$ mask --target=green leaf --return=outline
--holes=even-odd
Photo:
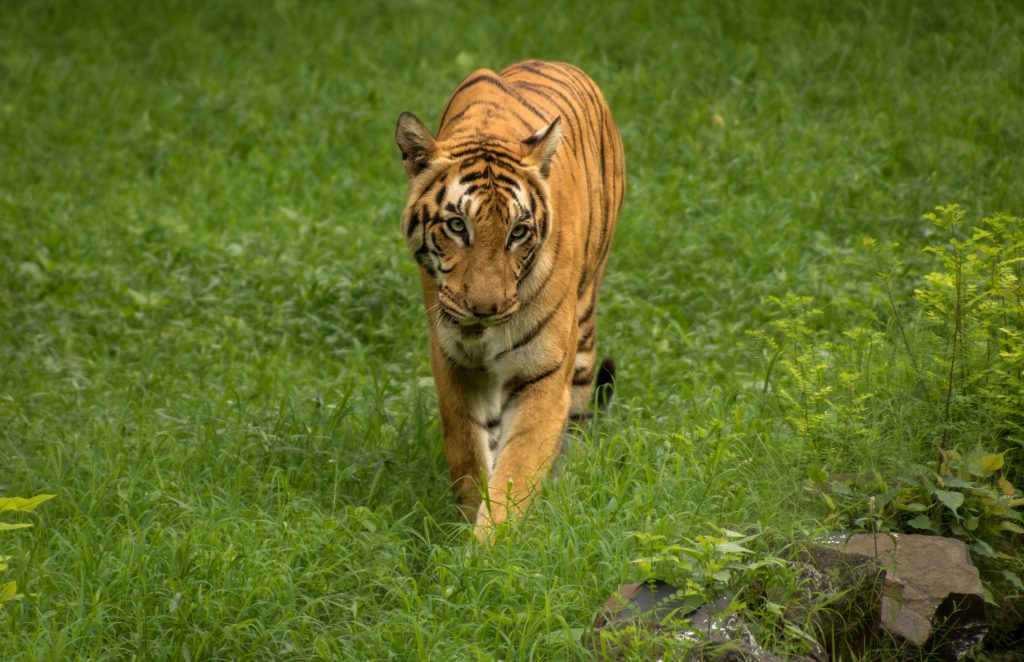
[[[828,478],[827,473],[820,468],[812,465],[808,467],[808,475],[811,481],[817,484],[823,484],[827,482]]]
[[[12,523],[0,522],[0,531],[20,529],[32,527],[32,523]]]
[[[977,554],[990,558],[997,558],[997,553],[988,543],[982,540],[977,540],[971,545],[971,549]]]
[[[1004,464],[1004,456],[1006,452],[1006,451],[1000,453],[986,454],[981,457],[979,462],[982,469],[989,472],[994,472],[1002,468]]]
[[[964,502],[964,494],[957,492],[942,490],[935,490],[935,496],[955,514],[959,517],[957,510]]]
[[[1002,574],[1016,589],[1020,590],[1024,590],[1024,582],[1022,582],[1020,576],[1008,569],[1003,569]]]
[[[917,529],[928,530],[934,530],[933,524],[928,516],[921,514],[908,521],[909,525]]]
[[[1009,520],[1003,520],[1000,524],[1000,528],[1004,530],[1010,531],[1014,533],[1024,534],[1024,528],[1017,524]]]
[[[0,603],[22,598],[22,594],[17,593],[17,585],[16,581],[11,581],[0,587]]]
[[[752,553],[750,550],[735,543],[729,542],[721,542],[716,545],[717,551],[721,553],[733,553],[737,554]]]
[[[16,511],[25,512],[31,512],[41,503],[55,497],[57,495],[49,494],[42,494],[28,499],[20,497],[0,497],[0,512]]]

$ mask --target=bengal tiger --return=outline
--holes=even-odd
[[[400,221],[406,242],[418,265],[430,335],[430,355],[453,490],[478,539],[490,541],[494,526],[524,509],[560,449],[563,429],[569,417],[586,417],[596,371],[598,384],[611,381],[615,365],[608,361],[595,371],[598,294],[625,190],[623,146],[609,108],[596,84],[576,66],[532,60],[510,66],[497,73],[484,69],[473,72],[457,86],[444,107],[436,136],[412,113],[401,113],[394,133],[409,180],[409,196]]]

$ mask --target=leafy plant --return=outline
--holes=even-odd
[[[28,499],[20,497],[0,497],[0,514],[10,512],[23,512],[28,513],[33,512],[38,505],[54,497],[52,494],[42,494]],[[25,597],[18,593],[17,581],[12,580],[0,585],[0,604]],[[6,531],[31,527],[32,523],[24,522],[6,522],[0,521],[0,531]],[[7,562],[11,557],[0,555],[0,572],[8,568]]]
[[[633,562],[647,574],[666,578],[680,586],[681,592],[676,597],[683,599],[685,604],[694,609],[720,595],[727,589],[749,582],[753,573],[767,566],[784,564],[781,559],[759,554],[743,545],[757,538],[759,534],[746,535],[712,525],[714,534],[701,534],[692,539],[683,538],[678,542],[671,542],[663,535],[637,532],[633,534],[646,554]]]
[[[991,566],[986,578],[1021,590],[1024,561],[1019,552],[1024,525],[1020,453],[1024,440],[1024,231],[1020,219],[1000,214],[972,223],[964,209],[952,203],[924,216],[936,240],[923,247],[921,258],[933,269],[914,283],[913,270],[901,259],[897,244],[883,244],[871,239],[863,241],[864,260],[856,260],[873,272],[883,300],[846,311],[853,323],[841,334],[829,333],[822,321],[823,309],[810,298],[789,294],[768,299],[779,315],[766,328],[749,332],[766,365],[763,391],[806,446],[807,488],[819,495],[829,511],[824,519],[831,527],[874,531],[909,530],[958,537],[971,544],[978,557]],[[861,441],[917,439],[917,449],[931,460],[882,475],[878,470],[846,475],[833,473],[854,456]]]
[[[932,337],[931,360],[927,366],[932,381],[943,385],[943,420],[948,426],[960,420],[987,417],[995,434],[1015,447],[1024,446],[1024,291],[1024,227],[1019,219],[1003,215],[990,216],[974,226],[966,221],[966,213],[958,204],[939,207],[925,216],[943,235],[942,243],[927,245],[924,250],[938,259],[943,269],[926,275],[925,285],[914,291]],[[943,441],[950,440],[945,428]]]

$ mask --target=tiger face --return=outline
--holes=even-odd
[[[551,158],[561,134],[559,119],[518,144],[475,142],[470,148],[457,141],[438,143],[420,121],[410,114],[401,115],[396,135],[410,179],[410,197],[403,216],[403,230],[410,250],[436,287],[439,320],[468,336],[482,333],[486,328],[501,325],[514,316],[529,293],[528,278],[542,244],[550,234],[552,217],[546,180]]]

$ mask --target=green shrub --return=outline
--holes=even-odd
[[[32,512],[41,503],[54,497],[56,495],[42,494],[28,499],[17,497],[0,497],[0,514],[10,512]],[[17,581],[12,580],[0,585],[0,604],[25,597],[18,593]],[[0,521],[0,531],[6,531],[31,527],[32,523],[22,522],[13,523]],[[6,570],[9,557],[0,555],[0,571]]]
[[[1024,519],[1021,494],[1024,436],[1024,227],[1020,219],[998,214],[972,223],[960,205],[950,204],[923,216],[929,223],[925,234],[933,239],[916,254],[905,247],[866,239],[858,262],[875,274],[878,298],[843,310],[844,331],[830,331],[824,321],[826,306],[793,293],[767,300],[777,314],[766,328],[750,331],[750,344],[764,365],[765,412],[775,417],[782,435],[794,435],[803,442],[803,455],[793,460],[807,465],[807,488],[827,506],[826,523],[835,529],[907,530],[959,537],[972,545],[988,580],[1016,590],[1022,589]],[[900,467],[886,475],[876,471],[851,475],[840,473],[866,464],[857,455],[860,447],[877,448],[889,445]]]

